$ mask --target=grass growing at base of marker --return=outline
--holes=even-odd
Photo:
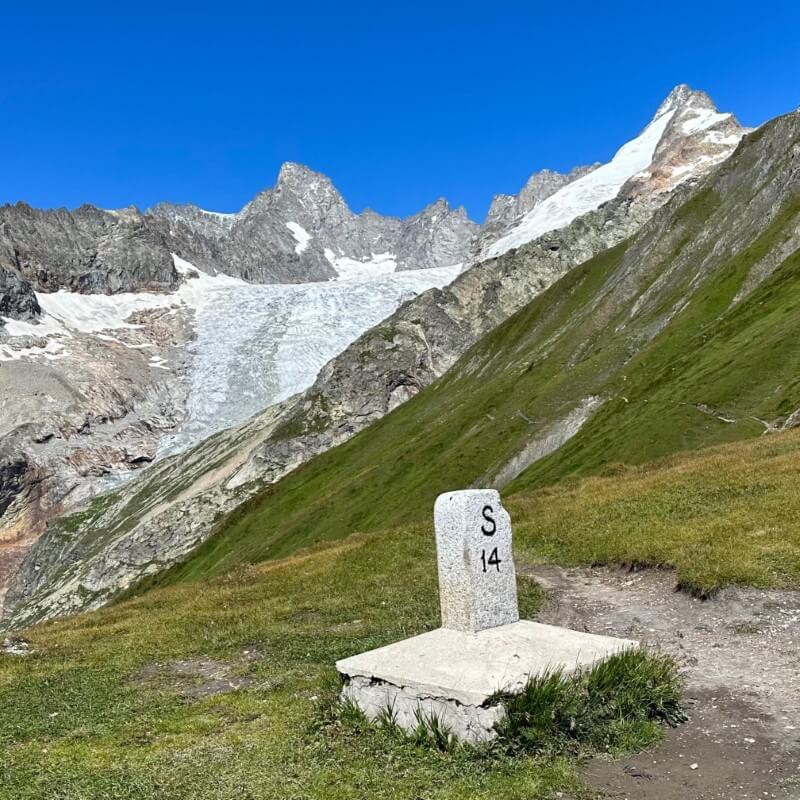
[[[371,723],[350,699],[340,700],[338,679],[328,682],[326,698],[320,706],[319,731],[339,724],[355,735],[377,737],[447,753],[462,752],[481,762],[517,756],[562,757],[608,753],[618,756],[648,748],[662,739],[665,726],[674,727],[688,720],[681,703],[681,682],[675,663],[669,656],[641,648],[633,648],[612,656],[589,669],[570,674],[557,670],[532,678],[519,694],[498,693],[492,700],[505,706],[506,717],[496,725],[497,737],[492,742],[478,745],[461,743],[440,717],[419,711],[415,728],[409,732],[398,727],[392,707],[388,707]]]
[[[619,753],[649,746],[661,738],[663,725],[675,726],[687,719],[680,702],[681,684],[675,664],[668,656],[641,649],[631,649],[612,656],[587,671],[569,675],[556,671],[532,679],[521,693],[502,698],[508,715],[498,726],[499,741],[514,753],[564,753],[587,747],[592,751]]]

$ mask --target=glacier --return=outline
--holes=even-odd
[[[152,344],[129,344],[110,334],[140,327],[129,321],[132,313],[153,309],[190,310],[195,338],[185,346],[191,357],[185,421],[179,429],[161,439],[158,457],[183,451],[225,428],[236,426],[268,406],[281,401],[311,385],[322,366],[366,331],[394,312],[405,301],[430,288],[446,286],[460,273],[461,265],[406,271],[388,271],[387,259],[379,256],[368,262],[341,265],[338,279],[327,282],[295,284],[253,284],[222,274],[212,276],[174,255],[175,268],[186,278],[174,293],[126,293],[114,295],[87,295],[69,292],[36,293],[44,314],[39,322],[6,320],[6,342],[0,346],[0,360],[64,358],[72,349],[80,350],[82,335],[135,348],[155,348]],[[169,370],[162,356],[154,350],[148,366],[159,371]],[[31,337],[36,346],[9,346],[15,337]]]
[[[322,366],[366,331],[391,314],[402,303],[425,290],[447,285],[459,274],[460,265],[389,273],[346,280],[300,284],[243,285],[214,288],[195,313],[195,340],[187,347],[192,356],[191,386],[184,426],[163,441],[160,455],[177,453],[224,429],[235,426],[271,404],[277,403],[310,386]]]

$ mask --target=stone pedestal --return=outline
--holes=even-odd
[[[567,674],[635,646],[636,642],[519,620],[509,517],[496,490],[476,490],[442,494],[435,503],[435,520],[442,615],[442,628],[337,662],[337,668],[344,680],[343,697],[354,701],[371,721],[388,710],[399,727],[412,731],[421,720],[435,716],[459,739],[471,742],[490,741],[495,735],[494,727],[505,712],[497,693],[518,693],[532,677],[557,669]]]

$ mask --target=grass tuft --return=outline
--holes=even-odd
[[[660,739],[662,725],[676,726],[687,719],[680,702],[680,680],[674,662],[667,656],[639,648],[612,656],[589,670],[569,675],[557,670],[531,679],[522,692],[503,698],[508,716],[496,726],[500,742],[514,752],[557,754],[587,749],[618,754],[647,747]]]

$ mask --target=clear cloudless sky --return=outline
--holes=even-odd
[[[709,92],[721,110],[733,111],[744,124],[755,125],[800,106],[800,2],[554,2],[398,2],[259,3],[150,0],[128,3],[7,2],[0,7],[0,203],[23,200],[40,207],[75,206],[88,202],[109,209],[133,204],[145,208],[161,200],[196,203],[211,210],[234,211],[274,180],[282,161],[297,160],[329,175],[355,211],[368,206],[384,214],[409,215],[442,195],[481,221],[494,193],[518,191],[531,172],[546,167],[561,170],[607,158],[646,124],[669,89],[681,81]]]

